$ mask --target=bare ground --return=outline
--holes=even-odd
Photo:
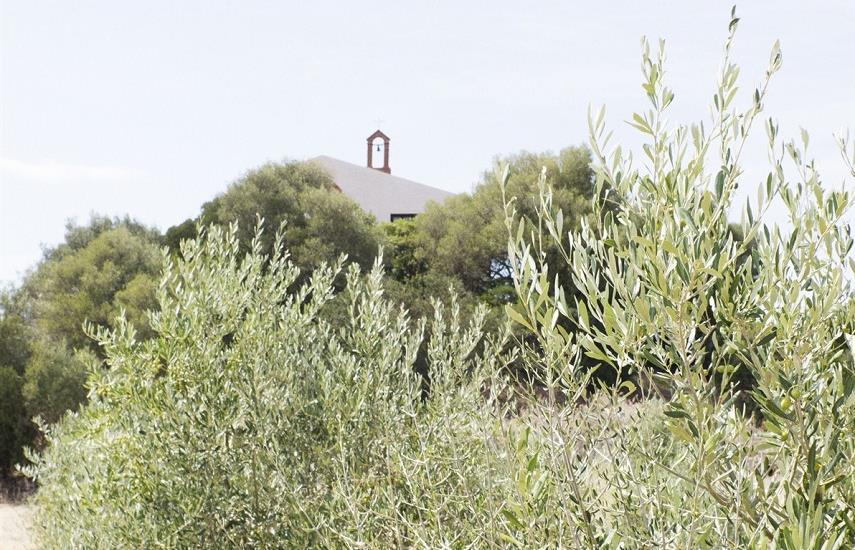
[[[11,504],[0,502],[0,550],[22,550],[32,548],[32,544],[28,533],[27,526],[29,507],[23,504]]]

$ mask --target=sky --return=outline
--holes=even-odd
[[[390,136],[392,173],[454,192],[469,192],[495,156],[520,151],[556,150],[587,141],[586,108],[604,105],[617,142],[636,148],[640,141],[624,121],[646,106],[640,83],[640,37],[665,38],[668,51],[667,79],[676,96],[669,118],[675,125],[707,118],[730,14],[728,3],[684,1],[547,2],[492,1],[370,2],[158,1],[137,2],[0,0],[0,283],[15,283],[41,258],[43,248],[61,243],[68,220],[86,224],[91,214],[130,216],[162,230],[198,214],[201,206],[250,169],[269,161],[300,160],[323,154],[364,164],[365,138],[379,127]],[[784,66],[771,85],[765,113],[779,121],[783,135],[797,138],[801,126],[811,132],[811,149],[827,184],[839,187],[845,174],[832,134],[855,126],[855,2],[753,1],[737,8],[741,19],[733,54],[741,67],[741,104],[746,106],[765,69],[773,41],[781,39]],[[760,127],[759,138],[748,143],[744,191],[765,177],[765,138]]]

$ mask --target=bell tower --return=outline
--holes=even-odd
[[[367,167],[371,168],[390,174],[391,170],[389,164],[389,160],[390,138],[378,129],[367,138]],[[380,144],[377,140],[382,140],[383,144],[383,167],[378,167],[374,166],[373,159],[374,152],[380,152]]]

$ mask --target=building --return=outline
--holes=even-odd
[[[389,164],[390,138],[378,130],[367,138],[367,166],[361,166],[327,156],[319,156],[309,160],[323,167],[330,174],[337,188],[368,212],[372,213],[379,222],[393,221],[397,219],[412,217],[424,211],[426,204],[431,201],[441,202],[454,194],[449,192],[393,175]],[[383,167],[375,167],[373,154],[380,151],[380,140],[383,148]]]

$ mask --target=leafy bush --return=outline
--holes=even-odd
[[[44,421],[50,423],[57,421],[66,411],[74,409],[85,400],[87,392],[85,385],[91,367],[98,362],[94,353],[85,348],[72,352],[63,341],[56,341],[45,338],[41,338],[33,343],[33,351],[24,374],[24,384],[22,390],[28,418],[39,416]]]
[[[215,227],[197,241],[184,242],[181,261],[167,263],[158,294],[159,312],[151,314],[152,339],[137,343],[134,329],[126,323],[94,334],[105,350],[109,367],[92,378],[89,404],[48,430],[49,448],[30,472],[41,482],[36,523],[40,541],[48,547],[232,546],[393,545],[471,543],[474,523],[492,520],[484,512],[498,509],[497,494],[480,489],[493,483],[487,441],[493,412],[481,396],[485,380],[497,366],[495,353],[472,353],[481,340],[477,322],[468,328],[459,326],[456,307],[452,307],[450,321],[437,313],[427,354],[431,376],[431,397],[423,401],[419,377],[412,370],[424,325],[412,327],[405,313],[382,299],[380,264],[364,279],[355,267],[348,271],[349,326],[337,330],[320,315],[340,267],[320,267],[305,283],[293,288],[299,272],[285,255],[264,256],[259,236],[254,240],[251,253],[241,260],[236,225],[227,233]]]
[[[130,319],[137,322],[144,319],[145,311],[154,305],[154,287],[160,266],[159,233],[128,218],[112,218],[93,216],[88,224],[79,226],[69,221],[63,243],[45,250],[43,260],[26,274],[21,285],[0,290],[0,366],[9,367],[19,376],[20,385],[9,377],[0,423],[15,429],[16,437],[0,440],[0,456],[20,458],[23,445],[36,446],[41,443],[31,417],[41,415],[46,422],[56,420],[67,410],[76,407],[86,396],[85,382],[92,356],[100,350],[84,333],[82,326],[85,321],[109,325],[122,309]],[[0,477],[12,473],[9,460],[0,460]]]
[[[429,203],[424,213],[412,220],[415,227],[411,241],[416,249],[408,254],[421,263],[424,269],[458,280],[466,291],[504,305],[513,294],[509,287],[511,283],[511,265],[507,262],[501,174],[497,177],[496,170],[487,170],[471,194],[462,193],[449,198],[441,204]],[[494,168],[503,165],[511,166],[510,178],[505,182],[505,192],[517,198],[517,205],[522,213],[534,213],[538,200],[538,178],[542,170],[546,170],[554,190],[554,202],[565,210],[567,226],[578,226],[579,221],[590,212],[590,200],[593,189],[593,176],[590,166],[590,151],[584,147],[566,147],[557,154],[523,152],[494,160]]]
[[[12,367],[0,366],[0,481],[4,477],[7,470],[21,459],[21,451],[25,435],[25,421],[22,391],[23,382],[22,378]]]
[[[23,373],[30,356],[31,327],[27,323],[24,313],[25,307],[21,304],[22,298],[21,293],[12,288],[0,289],[0,365],[11,367],[19,375]]]
[[[108,326],[122,309],[135,322],[143,321],[146,310],[153,307],[153,283],[161,267],[157,234],[129,220],[113,220],[95,217],[88,226],[68,226],[64,243],[46,252],[44,259],[25,281],[22,291],[30,301],[28,314],[39,333],[58,342],[64,340],[70,349],[89,348],[96,352],[100,351],[81,329],[85,321]]]
[[[610,536],[621,536],[631,546],[826,548],[851,548],[855,543],[855,370],[853,366],[855,311],[851,228],[842,221],[853,203],[848,191],[826,191],[807,153],[808,137],[781,145],[776,122],[766,121],[771,168],[754,201],[745,205],[738,231],[732,231],[727,217],[742,175],[739,156],[765,101],[767,84],[782,62],[776,44],[763,83],[744,112],[734,108],[738,68],[730,61],[730,48],[738,20],[734,15],[712,111],[712,125],[666,126],[665,113],[675,94],[663,84],[664,48],[652,54],[645,43],[642,67],[650,111],[633,115],[631,124],[646,137],[643,169],[618,147],[608,154],[603,111],[590,115],[591,147],[598,164],[594,222],[565,234],[561,212],[553,207],[549,187],[543,182],[538,216],[512,230],[511,257],[518,268],[515,281],[521,303],[508,311],[513,319],[536,335],[543,349],[542,368],[553,386],[578,387],[573,375],[582,355],[623,376],[630,373],[647,394],[658,395],[665,405],[658,418],[666,428],[644,440],[626,435],[634,429],[621,430],[620,451],[646,459],[645,469],[610,465],[615,477],[604,486],[605,493],[620,497],[620,508],[587,485],[580,492],[587,524],[597,528],[634,515],[642,523],[618,525]],[[569,303],[538,245],[544,241],[558,246],[582,297]],[[762,218],[777,198],[789,214],[790,228],[770,226]],[[854,176],[855,149],[844,139],[839,145]],[[569,461],[565,477],[582,477],[588,465]],[[759,427],[740,403],[754,402],[760,411]],[[610,189],[621,198],[616,211],[609,213]],[[584,530],[591,545],[603,540],[594,528]],[[733,376],[747,371],[749,384],[733,384]],[[535,234],[530,246],[521,238],[528,230]],[[572,323],[574,331],[561,329],[562,317]],[[794,163],[794,174],[784,168],[785,158]],[[635,385],[627,380],[621,387],[631,391]]]

